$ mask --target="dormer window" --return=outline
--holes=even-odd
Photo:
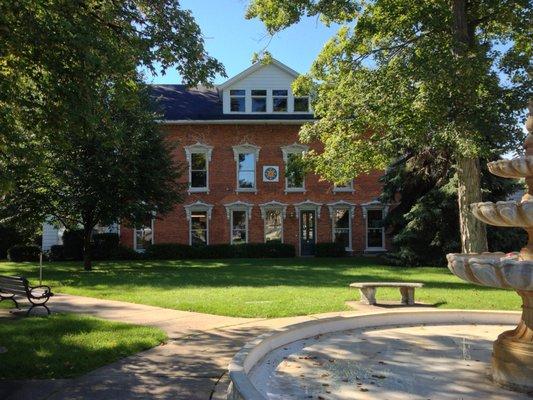
[[[230,90],[230,108],[232,112],[245,112],[246,110],[245,103],[246,105],[246,91],[244,90]]]
[[[294,112],[309,112],[309,97],[294,97]]]
[[[266,112],[267,110],[267,90],[253,90],[251,91],[252,101],[252,112]]]
[[[273,104],[273,112],[287,112],[288,110],[288,90],[273,90],[272,92]]]

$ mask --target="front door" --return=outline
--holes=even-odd
[[[300,218],[300,227],[301,249],[301,255],[304,256],[315,255],[315,246],[316,240],[315,235],[316,231],[315,226],[315,211],[305,210],[307,211],[301,211]]]

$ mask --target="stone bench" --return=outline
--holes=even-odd
[[[356,288],[360,290],[361,298],[361,303],[365,304],[374,305],[376,304],[376,290],[380,287],[394,287],[399,288],[402,298],[401,302],[405,305],[415,305],[414,294],[415,288],[423,287],[422,283],[391,282],[356,282],[349,285],[352,288]]]

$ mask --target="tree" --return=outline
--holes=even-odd
[[[314,63],[309,74],[296,81],[295,90],[313,92],[313,108],[320,121],[303,126],[300,135],[303,141],[320,140],[325,146],[320,154],[310,154],[309,164],[319,174],[332,181],[343,182],[377,167],[383,168],[391,161],[403,155],[407,149],[416,152],[428,146],[451,156],[456,177],[462,248],[464,252],[487,251],[485,228],[469,211],[469,203],[481,201],[479,156],[486,157],[492,149],[483,139],[490,133],[499,151],[519,148],[523,135],[517,123],[531,89],[531,78],[527,72],[532,54],[530,38],[532,7],[528,0],[455,0],[435,2],[408,0],[378,0],[371,2],[352,0],[301,0],[290,2],[279,0],[251,0],[247,16],[261,18],[271,34],[294,23],[304,15],[319,15],[326,23],[335,22],[343,25],[335,37],[328,42]]]
[[[103,88],[100,110],[92,110],[96,116],[93,130],[80,132],[72,131],[68,140],[59,140],[48,143],[42,152],[43,158],[40,166],[14,181],[16,189],[11,190],[0,208],[1,214],[28,221],[33,220],[43,221],[47,217],[51,217],[71,230],[83,226],[84,250],[84,266],[86,270],[91,270],[91,236],[96,224],[106,225],[119,221],[140,221],[150,213],[165,214],[180,200],[181,185],[177,183],[181,169],[172,158],[170,145],[154,119],[154,113],[149,111],[149,97],[148,88],[139,91],[136,86]]]
[[[186,83],[210,82],[217,73],[224,73],[222,65],[206,53],[201,32],[191,13],[181,8],[178,0],[26,0],[22,1],[0,1],[0,193],[13,189],[13,178],[35,168],[40,159],[41,142],[55,136],[58,130],[69,131],[64,125],[65,115],[69,115],[68,124],[74,119],[73,113],[79,112],[78,123],[82,123],[92,83],[104,75],[112,81],[123,74],[129,75],[138,68],[164,73],[170,67],[175,68]]]

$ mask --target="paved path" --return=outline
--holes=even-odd
[[[166,331],[170,339],[168,343],[123,359],[75,379],[38,381],[0,382],[0,399],[10,400],[43,399],[51,400],[172,399],[200,400],[223,399],[228,385],[226,369],[231,358],[246,342],[269,330],[304,321],[340,315],[352,315],[374,308],[369,306],[357,311],[278,319],[236,318],[181,311],[123,302],[68,295],[56,295],[51,303],[54,312],[70,312],[88,314],[97,317],[132,323],[156,326]],[[5,310],[0,310],[5,316]]]

